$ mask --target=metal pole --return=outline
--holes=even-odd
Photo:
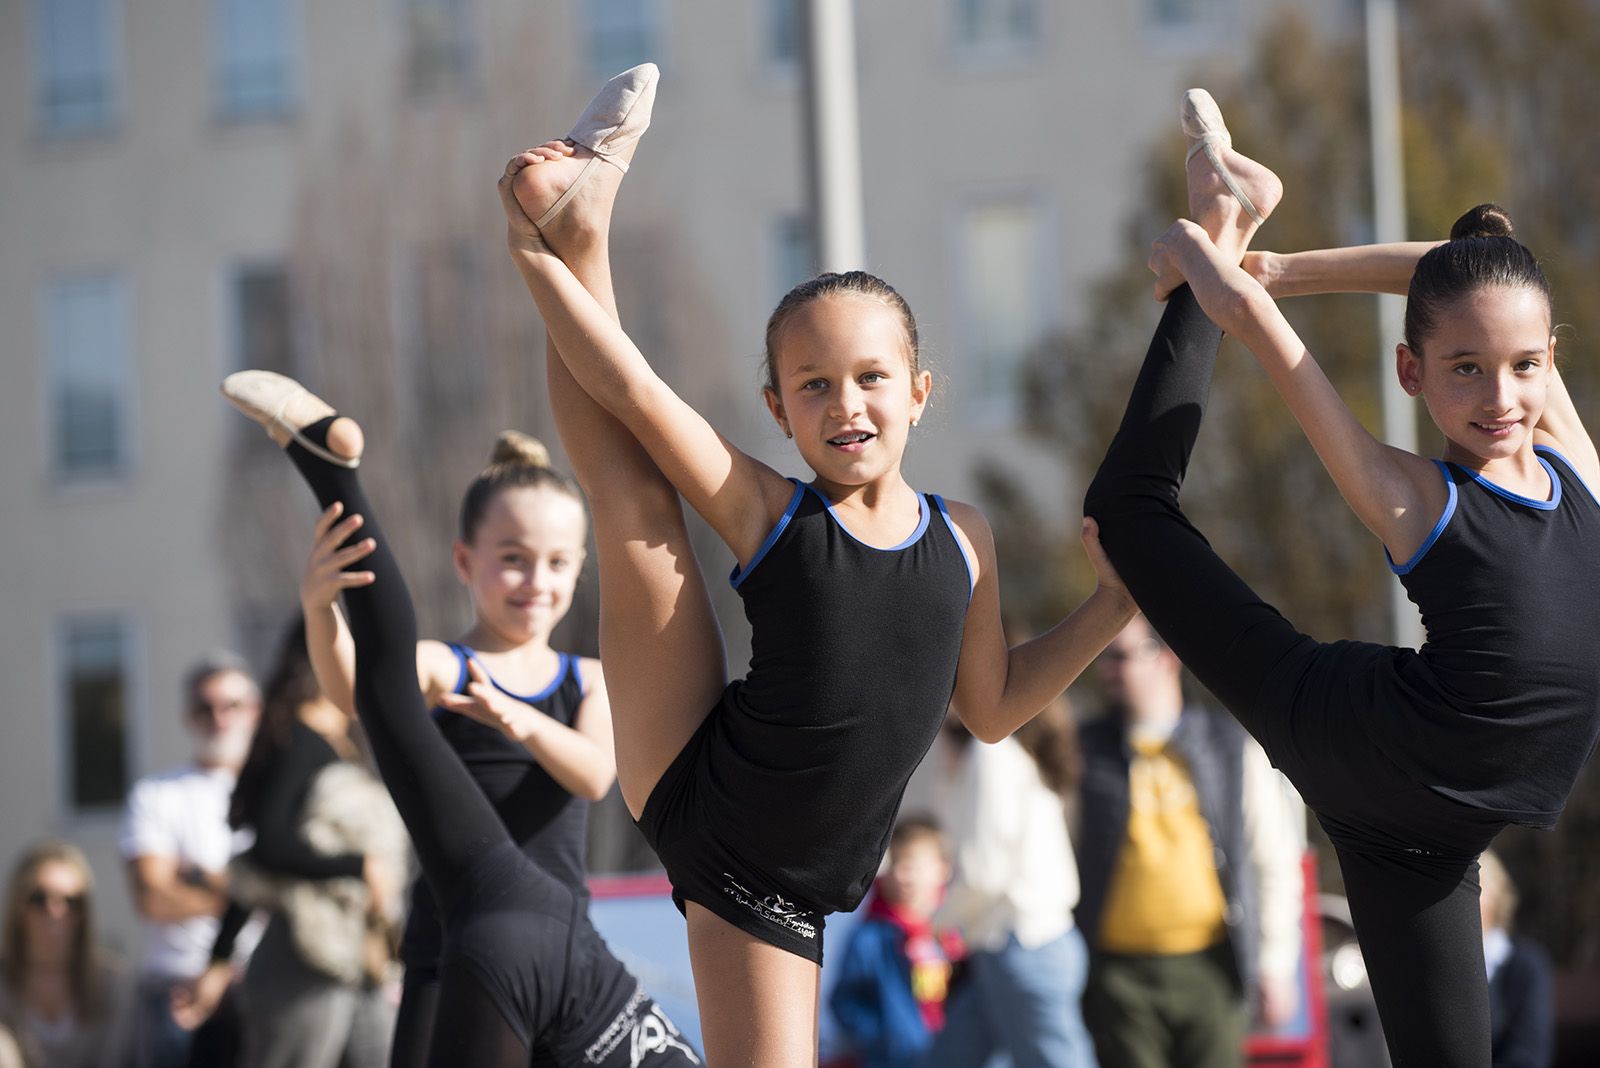
[[[815,267],[819,272],[856,270],[865,266],[856,61],[852,0],[805,0],[801,51],[804,94],[806,144],[809,168],[809,189]]]
[[[1365,14],[1375,226],[1374,240],[1381,243],[1406,241],[1398,32],[1395,0],[1365,0]],[[1393,368],[1392,347],[1403,338],[1404,298],[1386,293],[1377,297],[1380,352],[1378,371],[1383,440],[1389,445],[1414,452],[1417,448],[1415,401],[1400,388]],[[1390,615],[1392,638],[1399,646],[1420,647],[1424,637],[1420,617],[1397,580],[1390,580]]]

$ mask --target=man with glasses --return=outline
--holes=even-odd
[[[231,856],[246,845],[228,825],[227,814],[234,784],[248,752],[261,709],[260,693],[243,660],[230,652],[210,655],[191,668],[184,681],[185,722],[193,741],[192,762],[138,781],[130,791],[121,843],[137,911],[143,920],[145,946],[140,977],[141,1020],[139,1062],[142,1068],[179,1068],[188,1063],[195,1036],[178,1026],[171,1013],[173,988],[204,972],[227,900],[226,867]],[[247,951],[254,938],[240,939]]]
[[[1248,1003],[1253,1000],[1268,1029],[1285,1023],[1295,1012],[1305,824],[1303,805],[1232,716],[1184,700],[1181,662],[1137,616],[1098,658],[1097,673],[1107,704],[1105,716],[1082,727],[1081,832],[1077,838],[1081,888],[1077,920],[1092,949],[1083,1010],[1102,1068],[1218,1068],[1242,1065]]]

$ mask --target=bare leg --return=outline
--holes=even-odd
[[[701,1018],[703,1047],[710,1065],[745,1065],[780,1068],[814,1068],[818,1059],[818,1018],[820,999],[820,969],[810,961],[756,939],[690,901],[687,912],[690,952]]]
[[[599,567],[601,648],[614,722],[619,785],[631,813],[638,818],[657,781],[713,707],[726,683],[725,653],[705,581],[690,543],[678,494],[630,432],[579,387],[547,334],[547,370],[550,400],[559,432],[593,513]],[[543,233],[546,240],[590,293],[617,318],[608,249],[611,209],[623,174],[604,165]],[[515,191],[528,216],[536,218],[561,195],[589,152],[566,148],[571,155],[527,167],[517,175]]]
[[[557,426],[593,512],[599,560],[602,652],[614,718],[619,784],[636,819],[658,779],[714,706],[726,682],[725,654],[704,579],[689,542],[679,495],[630,432],[580,388],[547,335],[549,390]],[[692,903],[687,906],[690,946],[708,1063],[813,1066],[817,1058],[820,969],[809,961],[760,941]],[[621,174],[605,167],[541,234],[582,284],[616,318],[607,246],[611,211]],[[586,151],[566,149],[572,159],[551,158],[518,172],[513,189],[527,216],[536,218],[563,193]]]

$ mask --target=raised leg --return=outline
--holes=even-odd
[[[637,820],[654,786],[718,700],[727,678],[722,638],[702,572],[691,544],[679,495],[630,432],[580,388],[547,335],[547,372],[550,400],[559,433],[592,511],[599,569],[601,650],[613,717],[619,786],[631,813]],[[608,246],[611,212],[622,173],[603,165],[541,234],[582,284],[616,318]],[[569,187],[587,150],[546,145],[536,163],[525,158],[514,179],[517,199],[530,218],[539,218]]]

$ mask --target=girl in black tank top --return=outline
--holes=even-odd
[[[1450,241],[1266,258],[1244,255],[1253,228],[1205,159],[1191,159],[1188,181],[1199,224],[1179,222],[1158,242],[1151,264],[1172,292],[1119,430],[1085,500],[1110,556],[1151,623],[1207,688],[1224,701],[1301,792],[1334,843],[1392,1061],[1398,1065],[1489,1066],[1489,1013],[1476,875],[1477,856],[1507,823],[1551,826],[1600,735],[1600,671],[1591,647],[1600,627],[1599,459],[1555,367],[1549,287],[1530,253],[1510,237],[1510,222],[1492,205],[1472,210],[1457,224]],[[1296,630],[1220,561],[1178,506],[1179,490],[1200,423],[1220,327],[1248,346],[1272,378],[1349,504],[1381,541],[1424,621],[1428,639],[1419,651],[1350,641],[1321,644]],[[1256,278],[1270,278],[1276,292],[1410,291],[1399,379],[1409,394],[1423,397],[1446,440],[1444,460],[1431,461],[1382,445],[1347,410]],[[1230,150],[1224,164],[1263,170]]]
[[[604,240],[609,205],[579,231],[534,225],[560,192],[570,151],[548,145],[512,159],[500,183],[510,248],[554,344],[547,354],[550,400],[564,444],[591,505],[600,564],[601,632],[615,723],[619,786],[641,828],[660,855],[686,914],[706,1051],[712,1063],[814,1064],[824,914],[857,903],[882,855],[906,780],[934,738],[950,703],[978,738],[1003,738],[1059,694],[1131,617],[1133,606],[1085,529],[1101,585],[1071,617],[1033,642],[1011,650],[1002,635],[993,536],[976,508],[913,490],[900,470],[908,439],[928,403],[932,378],[920,365],[915,322],[898,292],[867,273],[828,274],[794,289],[768,323],[766,406],[813,476],[803,487],[732,445],[659,377],[595,296],[587,275]],[[738,588],[754,631],[752,660],[745,678],[729,683],[718,627],[682,515],[680,493],[733,552]]]
[[[544,870],[579,894],[584,894],[587,806],[607,793],[615,775],[607,700],[598,662],[551,649],[548,635],[568,610],[585,555],[586,521],[576,486],[549,466],[548,454],[539,442],[509,430],[496,441],[490,463],[464,494],[454,555],[458,573],[471,594],[476,621],[460,643],[417,642],[418,684],[440,731],[496,811],[517,847]],[[396,1066],[422,1064],[432,1037],[443,935],[435,896],[425,879],[415,880],[400,956],[407,970],[392,1063]],[[315,541],[300,595],[308,616],[308,635],[325,689],[349,709],[356,669],[348,633],[336,606],[339,547],[356,529],[346,521]]]

